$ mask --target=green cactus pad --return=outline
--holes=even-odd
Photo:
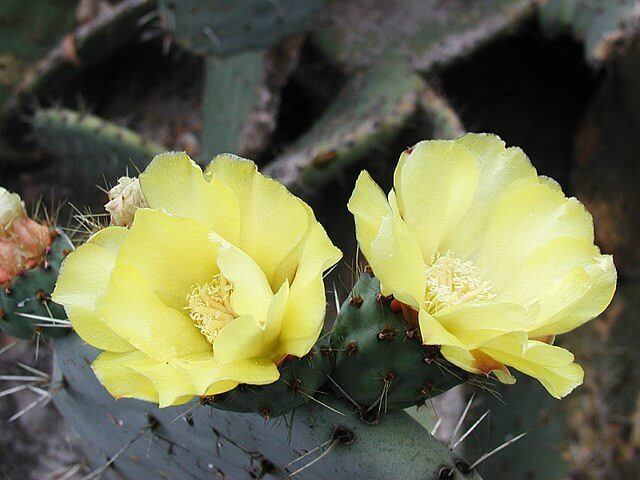
[[[381,296],[379,280],[364,272],[353,289],[350,296],[342,306],[333,328],[330,340],[336,359],[332,377],[337,389],[359,404],[366,417],[375,420],[381,412],[419,405],[461,383],[469,378],[468,374],[448,363],[439,353],[437,348],[422,345],[418,332],[410,327],[400,312],[392,312],[388,299]]]
[[[332,1],[319,15],[318,27],[312,34],[311,40],[329,60],[348,72],[376,64],[390,55],[399,55],[406,59],[413,69],[426,73],[436,67],[442,67],[470,53],[500,34],[511,31],[534,11],[534,2],[530,0],[487,0],[479,1],[457,0],[397,0],[372,2],[368,0]]]
[[[64,320],[66,316],[62,307],[51,301],[50,295],[54,288],[62,261],[74,247],[64,233],[57,231],[57,235],[52,243],[43,263],[14,278],[9,285],[0,290],[0,330],[9,335],[19,338],[32,339],[36,331],[40,332],[44,338],[59,337],[69,332],[69,329],[55,326],[41,327],[35,324],[54,323],[22,316],[20,314],[34,315],[42,317]]]
[[[585,43],[585,58],[592,63],[600,63],[611,59],[620,51],[625,49],[637,35],[637,26],[640,19],[640,8],[637,2],[632,0],[551,0],[542,6],[540,10],[540,21],[543,31],[553,36],[568,31]]]
[[[167,148],[147,140],[134,132],[93,115],[60,108],[37,110],[33,118],[33,131],[39,143],[65,163],[72,170],[80,173],[89,179],[98,180],[104,177],[111,178],[124,175],[128,171],[142,170],[154,156],[167,150]]]
[[[197,54],[226,56],[246,50],[265,48],[287,36],[307,29],[311,24],[313,17],[325,0],[245,0],[241,2],[230,0],[185,0],[179,1],[159,0],[158,5],[161,19],[166,29],[170,31],[181,46]]]
[[[427,84],[420,77],[409,70],[404,62],[396,58],[361,75],[354,76],[311,129],[300,137],[284,154],[266,166],[265,173],[277,179],[289,187],[303,192],[312,187],[316,188],[332,179],[344,169],[393,142],[418,111],[418,97]]]
[[[45,54],[51,42],[57,41],[74,26],[74,9],[76,2],[72,0],[62,0],[57,2],[38,0],[5,0],[0,3],[0,23],[2,27],[0,31],[0,105],[2,105],[15,85],[19,83],[30,69],[33,62]]]
[[[305,357],[299,358],[286,359],[279,368],[280,374],[279,380],[274,383],[262,386],[248,385],[241,385],[229,392],[221,395],[216,395],[209,403],[216,408],[229,411],[257,413],[266,418],[273,418],[289,412],[301,406],[313,401],[313,397],[327,380],[327,376],[331,373],[332,359],[330,352],[322,351],[315,346]]]
[[[387,414],[376,427],[361,422],[350,403],[325,395],[320,398],[325,406],[313,402],[296,410],[291,418],[267,422],[259,416],[215,410],[196,404],[160,409],[150,403],[128,399],[114,400],[97,381],[89,365],[98,352],[73,334],[57,340],[54,344],[56,359],[52,385],[55,405],[67,420],[84,439],[84,446],[94,469],[101,468],[107,478],[140,479],[203,479],[264,480],[285,479],[307,464],[307,468],[292,477],[299,480],[332,480],[353,479],[386,480],[396,478],[407,480],[480,480],[478,473],[468,470],[468,465],[433,437],[421,426],[404,412]],[[311,464],[321,453],[327,453],[321,459]]]

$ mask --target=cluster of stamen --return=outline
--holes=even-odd
[[[230,303],[230,297],[233,290],[233,285],[222,274],[216,274],[211,281],[202,285],[195,285],[187,296],[187,305],[184,309],[189,310],[189,316],[193,320],[195,325],[212,345],[220,330],[236,318]]]
[[[455,256],[450,250],[444,255],[436,254],[434,260],[425,270],[427,281],[424,303],[427,311],[432,314],[446,307],[469,302],[474,302],[493,299],[496,295],[491,293],[491,287],[489,282],[484,282],[477,276],[477,269],[471,261],[463,261]]]

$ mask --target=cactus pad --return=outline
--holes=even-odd
[[[305,1],[293,0],[248,0],[240,2],[229,0],[185,0],[177,2],[168,0],[159,0],[159,11],[163,24],[173,35],[181,46],[197,54],[226,56],[246,50],[266,48],[287,36],[307,29],[310,25],[314,15],[325,0],[309,0]]]
[[[131,399],[114,400],[97,381],[89,365],[98,352],[84,343],[74,334],[55,341],[56,361],[53,383],[54,403],[85,441],[85,449],[94,467],[117,478],[146,480],[164,478],[206,479],[217,478],[240,480],[260,478],[264,480],[284,479],[308,463],[307,468],[295,475],[296,479],[318,480],[367,478],[373,480],[400,478],[407,480],[479,480],[478,473],[468,470],[468,464],[456,456],[403,411],[386,415],[376,427],[362,423],[349,404],[341,400],[323,397],[324,406],[315,403],[299,408],[290,420],[266,423],[260,416],[214,410],[197,404],[161,409],[147,403]],[[327,454],[311,464],[322,452]]]
[[[63,308],[50,300],[50,295],[54,288],[62,261],[74,247],[64,233],[57,231],[57,235],[50,246],[42,264],[28,270],[14,279],[0,291],[0,330],[12,336],[25,339],[32,339],[35,331],[39,331],[45,337],[58,337],[67,333],[68,329],[54,326],[46,327],[40,327],[35,324],[44,324],[44,320],[39,320],[19,315],[24,314],[56,319],[67,319]]]
[[[437,348],[422,345],[418,332],[410,327],[400,312],[391,311],[389,300],[381,295],[379,281],[367,273],[363,273],[354,288],[350,297],[343,304],[331,334],[331,346],[335,353],[335,368],[331,378],[339,388],[360,405],[363,412],[374,419],[383,411],[419,405],[459,384],[468,378],[468,374],[451,365],[442,358]]]
[[[37,110],[33,119],[33,131],[40,144],[65,162],[69,168],[82,174],[89,179],[111,178],[124,175],[128,169],[143,169],[154,156],[167,150],[167,148],[149,141],[136,133],[90,114],[58,108]]]
[[[282,415],[299,407],[313,401],[313,397],[327,380],[327,376],[331,372],[332,362],[331,355],[327,352],[314,347],[305,357],[299,359],[295,358],[285,360],[279,368],[280,372],[280,379],[274,383],[262,386],[248,385],[242,385],[225,394],[215,396],[210,403],[215,407],[224,410],[257,413],[266,418],[271,418]]]
[[[346,2],[331,2],[319,17],[319,27],[312,36],[313,41],[329,60],[348,71],[372,65],[389,54],[399,55],[407,59],[413,68],[425,72],[435,67],[445,65],[472,51],[501,33],[511,29],[533,12],[533,2],[529,0],[486,0],[479,2],[470,2],[466,0],[451,0],[444,2],[437,0],[401,0],[385,1],[353,0]]]

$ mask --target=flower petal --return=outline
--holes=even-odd
[[[425,261],[429,261],[439,250],[442,242],[471,206],[477,188],[479,172],[476,157],[469,149],[453,141],[438,140],[418,143],[409,151],[403,152],[394,174],[394,188],[396,192],[398,207],[404,220],[416,238]]]
[[[230,300],[233,311],[239,316],[251,315],[259,322],[264,323],[267,318],[267,314],[273,295],[271,288],[265,275],[258,265],[246,254],[233,245],[228,244],[220,246],[217,262],[221,272],[234,286]]]
[[[164,362],[160,362],[147,357],[138,359],[122,361],[122,365],[148,378],[153,384],[155,389],[158,393],[158,401],[160,409],[169,406],[184,404],[191,400],[196,393],[195,388],[185,375],[183,371]]]
[[[539,380],[551,395],[558,399],[567,395],[583,382],[584,371],[578,364],[573,363],[574,357],[570,352],[559,347],[536,341],[529,341],[523,353],[519,342],[511,335],[506,335],[488,343],[481,350],[492,358]]]
[[[214,358],[217,363],[227,363],[254,357],[268,356],[268,354],[263,336],[264,332],[256,318],[251,315],[245,315],[237,318],[222,328],[222,329],[216,337],[213,344]]]
[[[74,329],[83,340],[99,349],[117,352],[125,352],[133,348],[129,343],[114,332],[102,322],[96,311],[96,304],[99,297],[106,291],[111,273],[115,264],[116,252],[127,236],[128,230],[120,227],[109,227],[100,231],[91,237],[88,242],[80,246],[64,260],[52,298],[56,302],[63,305]]]
[[[270,345],[277,341],[280,335],[282,328],[285,313],[289,296],[289,284],[288,280],[285,280],[280,289],[273,297],[268,312],[264,329],[264,342],[268,345]]]
[[[398,300],[419,310],[424,298],[426,285],[425,266],[420,249],[415,237],[401,218],[396,215],[391,214],[383,218],[377,237],[373,241],[369,260],[375,275],[380,279],[382,291],[385,295],[393,293]]]
[[[172,359],[172,363],[183,370],[195,387],[198,393],[211,395],[230,390],[240,383],[245,383],[255,385],[262,385],[272,383],[279,379],[279,372],[274,362],[261,358],[249,358],[225,364],[218,363],[207,355],[199,354],[182,358]]]
[[[349,210],[354,216],[356,228],[356,234],[360,248],[364,254],[365,258],[369,259],[371,254],[371,245],[378,233],[381,224],[382,218],[392,212],[384,192],[366,171],[362,171],[357,180],[352,194],[347,205]]]
[[[210,349],[210,345],[188,317],[181,312],[166,306],[148,286],[144,277],[134,266],[124,264],[116,266],[112,272],[108,289],[98,303],[98,309],[106,325],[136,348],[151,358],[162,361],[178,356]]]
[[[325,288],[322,275],[325,270],[333,265],[341,258],[342,254],[330,241],[323,227],[317,222],[311,226],[306,239],[295,276],[290,286],[288,299],[281,328],[279,353],[301,357],[308,353],[315,343],[322,329],[326,308],[326,299]]]
[[[206,175],[213,179],[217,178],[228,186],[236,195],[240,209],[241,221],[237,246],[251,257],[262,269],[272,286],[279,263],[300,243],[309,227],[309,218],[306,204],[292,194],[279,182],[261,175],[253,162],[228,154],[216,156],[206,169]]]
[[[575,198],[566,198],[560,189],[554,184],[546,180],[536,184],[524,184],[504,196],[490,216],[484,233],[482,247],[472,259],[484,278],[491,280],[493,291],[499,293],[513,283],[513,276],[517,275],[523,263],[536,249],[556,238],[569,237],[593,243],[593,224],[591,216]]]
[[[116,263],[131,265],[146,279],[147,283],[160,298],[169,306],[176,309],[182,309],[185,305],[187,296],[195,284],[202,284],[211,280],[218,271],[216,264],[218,244],[210,240],[207,228],[190,218],[172,216],[160,211],[145,209],[138,209],[129,234],[117,254]]]
[[[538,183],[538,177],[535,169],[526,155],[520,148],[514,147],[506,148],[505,144],[498,136],[490,134],[478,134],[470,133],[459,138],[456,143],[465,147],[473,153],[479,166],[479,173],[478,186],[472,203],[469,209],[443,242],[441,249],[445,251],[450,250],[462,257],[467,257],[473,254],[477,249],[488,217],[506,192],[518,185]]]
[[[213,230],[227,240],[233,243],[237,242],[240,229],[240,209],[237,198],[231,189],[217,178],[206,179],[201,168],[183,152],[170,152],[157,155],[139,177],[141,187],[150,207],[154,209],[161,209],[171,214],[193,219],[208,229]]]
[[[105,352],[100,353],[91,366],[97,377],[102,384],[113,397],[117,399],[124,398],[134,398],[157,403],[159,398],[158,393],[155,389],[152,382],[148,378],[125,367],[122,362],[125,362],[144,358],[143,353],[136,351],[123,353]]]
[[[457,338],[466,349],[473,350],[480,347],[490,340],[510,332],[525,332],[532,322],[527,316],[527,310],[521,306],[513,303],[484,302],[485,303],[471,303],[448,308],[439,312],[435,315],[440,324],[450,333]]]

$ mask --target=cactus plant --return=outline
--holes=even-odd
[[[548,35],[556,35],[561,32],[568,31],[585,43],[585,58],[589,61],[596,64],[608,61],[620,53],[625,51],[634,38],[640,16],[640,8],[636,2],[631,0],[550,0],[540,9],[540,18],[543,29]]]
[[[71,28],[74,22],[73,15],[73,1],[56,2],[35,0],[23,1],[3,1],[0,10],[0,20],[3,26],[0,36],[0,107],[4,103],[11,91],[22,79],[33,63],[46,53],[50,43],[56,41]],[[29,12],[29,16],[24,16],[25,11]]]
[[[64,162],[70,169],[80,172],[88,179],[96,180],[105,175],[110,178],[124,174],[128,168],[135,170],[142,168],[157,154],[167,149],[145,139],[136,133],[90,114],[59,108],[37,110],[33,118],[33,130],[38,142]]]
[[[417,331],[406,322],[399,310],[394,311],[390,305],[391,299],[386,299],[380,291],[380,282],[365,271],[361,276],[348,298],[343,304],[331,333],[331,345],[336,357],[336,363],[332,378],[339,389],[360,405],[364,418],[375,419],[384,411],[424,404],[430,399],[468,379],[469,375],[447,362],[439,353],[437,348],[423,346]]]
[[[398,412],[387,415],[375,427],[362,423],[350,404],[343,401],[320,397],[325,406],[313,402],[296,410],[291,420],[266,422],[258,415],[218,411],[212,413],[207,406],[189,405],[160,410],[147,403],[125,399],[116,401],[102,389],[88,366],[98,352],[73,334],[56,341],[56,369],[52,383],[55,404],[87,442],[85,446],[93,465],[98,467],[99,473],[108,470],[126,478],[231,478],[240,480],[254,478],[272,479],[285,478],[307,465],[295,478],[307,479],[354,478],[386,479],[390,478],[423,479],[480,479],[476,471],[468,471],[469,464],[452,453],[405,413]],[[323,458],[311,463],[323,453]]]
[[[389,55],[400,55],[415,69],[422,72],[446,65],[477,48],[503,32],[507,32],[534,12],[534,2],[527,0],[494,0],[470,3],[463,0],[445,2],[431,1],[426,4],[419,0],[390,2],[357,0],[348,2],[332,2],[320,15],[318,25],[312,35],[313,42],[329,59],[347,71],[364,68],[386,60]]]
[[[134,38],[140,31],[140,20],[155,9],[155,0],[125,0],[107,12],[69,34],[52,50],[43,58],[39,61],[34,70],[27,75],[19,85],[19,93],[23,100],[29,99],[33,95],[42,95],[53,92],[59,92],[66,83],[76,76],[83,69],[97,64],[119,48]],[[59,12],[70,10],[70,7],[55,9]]]
[[[304,30],[309,26],[314,15],[325,0],[313,0],[302,2],[294,0],[280,0],[276,2],[269,0],[255,0],[240,2],[225,0],[188,0],[177,2],[166,0],[159,0],[159,12],[163,23],[182,47],[201,55],[212,55],[225,56],[251,49],[262,49],[275,43],[287,36]]]
[[[408,71],[403,61],[394,59],[387,63],[352,79],[317,122],[283,154],[267,166],[266,172],[291,188],[306,191],[311,186],[316,188],[325,183],[344,169],[391,142],[413,117],[417,110],[417,101],[419,94],[425,87],[425,82],[418,76]]]

